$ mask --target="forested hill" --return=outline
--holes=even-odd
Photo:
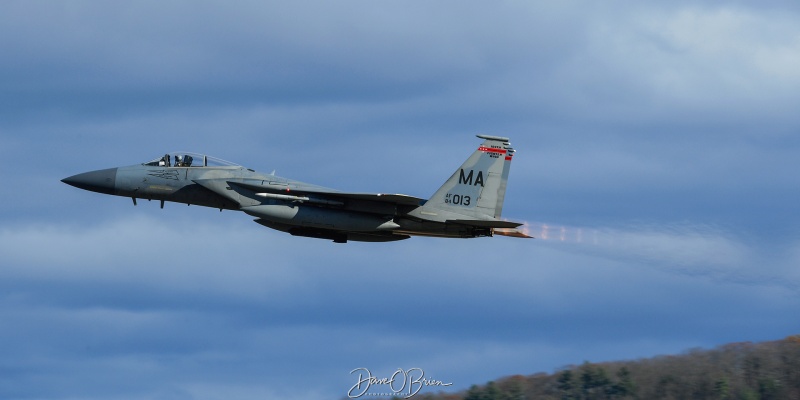
[[[691,350],[681,355],[657,357],[632,361],[593,363],[567,367],[552,374],[543,373],[527,376],[518,375],[504,378],[480,386],[476,385],[464,392],[452,394],[441,393],[421,395],[420,400],[509,400],[532,399],[745,399],[789,399],[800,400],[800,334],[782,340],[759,343],[733,343],[710,350]]]

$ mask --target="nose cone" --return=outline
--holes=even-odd
[[[108,169],[93,171],[79,174],[63,179],[62,182],[78,188],[105,194],[115,194],[115,187],[117,171],[117,167]]]

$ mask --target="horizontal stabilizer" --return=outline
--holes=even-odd
[[[507,221],[495,220],[468,220],[459,219],[455,220],[447,220],[444,222],[448,223],[465,225],[484,228],[515,228],[524,224],[520,223]]]

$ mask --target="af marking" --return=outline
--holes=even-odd
[[[467,195],[463,195],[455,194],[448,193],[445,197],[445,203],[448,204],[467,206],[471,206],[471,197]]]

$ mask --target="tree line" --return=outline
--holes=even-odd
[[[747,342],[727,344],[711,350],[694,349],[678,355],[628,361],[595,363],[567,366],[551,374],[541,373],[528,376],[516,375],[489,382],[483,385],[474,385],[465,391],[454,393],[428,393],[415,396],[417,400],[527,400],[532,399],[563,400],[659,399],[668,400],[701,399],[728,400],[759,400],[800,399],[800,334],[782,340],[758,343]]]

